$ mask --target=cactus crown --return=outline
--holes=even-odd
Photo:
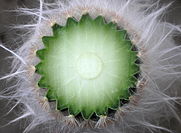
[[[45,48],[37,51],[37,56],[41,59],[40,63],[36,65],[36,72],[40,74],[41,78],[38,84],[40,88],[47,88],[48,90],[46,96],[49,101],[56,101],[58,110],[68,109],[70,115],[75,115],[81,114],[84,119],[90,119],[94,113],[98,116],[103,115],[107,115],[108,109],[116,110],[123,103],[119,100],[128,100],[131,95],[130,88],[135,87],[137,80],[134,75],[139,72],[139,66],[134,62],[138,59],[137,52],[132,50],[133,46],[129,38],[126,38],[127,34],[126,30],[118,28],[116,24],[111,22],[107,23],[102,16],[92,19],[88,14],[84,14],[81,18],[79,22],[73,18],[68,18],[65,26],[61,26],[57,24],[52,25],[53,32],[53,36],[45,36],[42,38]]]

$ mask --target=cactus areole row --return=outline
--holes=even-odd
[[[137,51],[133,51],[132,48],[134,47],[125,29],[118,28],[117,24],[112,22],[106,22],[103,16],[99,16],[94,19],[88,14],[84,14],[79,21],[71,17],[68,18],[65,26],[61,26],[55,23],[52,27],[53,32],[53,36],[45,36],[41,38],[45,47],[37,51],[37,55],[41,61],[36,66],[36,72],[42,76],[38,83],[39,87],[48,89],[46,96],[49,101],[56,101],[56,110],[60,110],[68,109],[69,114],[76,116],[79,114],[85,119],[91,119],[91,117],[94,113],[98,116],[108,115],[108,109],[116,110],[118,108],[123,105],[121,100],[129,100],[129,98],[132,94],[129,88],[134,88],[138,80],[135,76],[139,71],[139,65],[134,62],[138,59],[137,55]]]

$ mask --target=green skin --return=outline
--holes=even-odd
[[[56,24],[52,27],[54,36],[45,36],[42,38],[45,48],[37,51],[37,56],[42,60],[36,67],[36,72],[42,76],[39,82],[39,88],[49,88],[46,97],[50,100],[48,101],[56,100],[58,110],[62,110],[68,108],[70,114],[75,116],[80,113],[81,113],[84,119],[90,119],[93,113],[99,116],[102,115],[107,115],[108,108],[115,110],[120,106],[120,99],[129,99],[130,95],[129,88],[134,87],[137,81],[137,80],[133,75],[139,72],[139,67],[134,63],[138,59],[137,52],[131,50],[132,46],[133,46],[130,40],[125,40],[126,30],[117,30],[117,25],[111,22],[107,24],[102,16],[97,17],[96,19],[92,19],[88,14],[82,15],[82,19],[78,22],[73,18],[68,18],[67,21],[66,26],[63,27]]]

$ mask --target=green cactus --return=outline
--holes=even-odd
[[[45,48],[37,51],[37,56],[42,60],[36,67],[36,72],[40,74],[41,78],[38,83],[40,88],[47,88],[48,90],[46,97],[51,101],[56,101],[58,110],[68,109],[70,115],[76,116],[77,114],[81,113],[84,119],[90,119],[93,113],[99,116],[102,115],[107,115],[108,108],[115,110],[120,106],[120,99],[128,99],[131,95],[129,88],[134,87],[137,81],[137,80],[133,75],[139,72],[139,66],[134,62],[138,59],[137,52],[131,50],[133,46],[130,40],[125,38],[127,34],[125,30],[121,29],[122,30],[117,29],[117,25],[111,22],[107,24],[102,16],[92,19],[87,13],[81,17],[79,22],[72,18],[68,18],[65,26],[56,25],[52,26],[53,32],[53,36],[45,36],[42,38]]]

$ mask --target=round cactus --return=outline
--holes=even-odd
[[[12,108],[10,112],[14,109],[16,105],[21,105],[20,112],[16,119],[12,120],[10,123],[26,118],[28,124],[23,133],[32,132],[61,133],[84,132],[88,132],[92,133],[97,132],[145,133],[172,132],[169,126],[173,117],[179,125],[181,123],[181,119],[176,109],[175,104],[179,104],[180,96],[180,88],[176,86],[179,82],[181,75],[180,69],[181,47],[175,44],[173,40],[173,36],[181,31],[180,27],[169,23],[160,21],[160,17],[170,4],[160,7],[158,1],[152,0],[81,0],[57,0],[47,1],[39,0],[39,7],[31,9],[27,8],[19,8],[17,11],[29,18],[28,24],[23,21],[20,25],[16,25],[12,28],[21,29],[23,34],[15,33],[19,38],[13,39],[13,45],[15,45],[14,41],[20,42],[22,46],[17,45],[17,50],[13,51],[0,44],[0,47],[11,53],[14,57],[12,62],[10,75],[1,76],[0,80],[15,78],[12,83],[13,85],[4,89],[0,94],[0,98],[8,99],[9,100],[13,99],[16,103]]]
[[[128,100],[130,95],[129,88],[135,87],[137,79],[133,76],[139,71],[139,67],[134,63],[137,59],[137,52],[132,50],[133,46],[129,38],[126,38],[127,34],[124,29],[119,29],[116,25],[111,22],[107,24],[103,17],[99,16],[93,20],[88,14],[82,16],[78,23],[74,18],[68,18],[65,26],[63,27],[56,24],[53,25],[53,36],[45,36],[42,38],[45,48],[37,51],[37,54],[41,61],[36,67],[37,72],[42,76],[39,82],[39,86],[42,88],[48,88],[47,97],[50,100],[56,100],[58,110],[62,110],[68,108],[70,115],[76,115],[81,113],[85,119],[89,119],[94,112],[98,115],[107,115],[108,108],[116,110],[120,104],[120,99],[124,99]]]

